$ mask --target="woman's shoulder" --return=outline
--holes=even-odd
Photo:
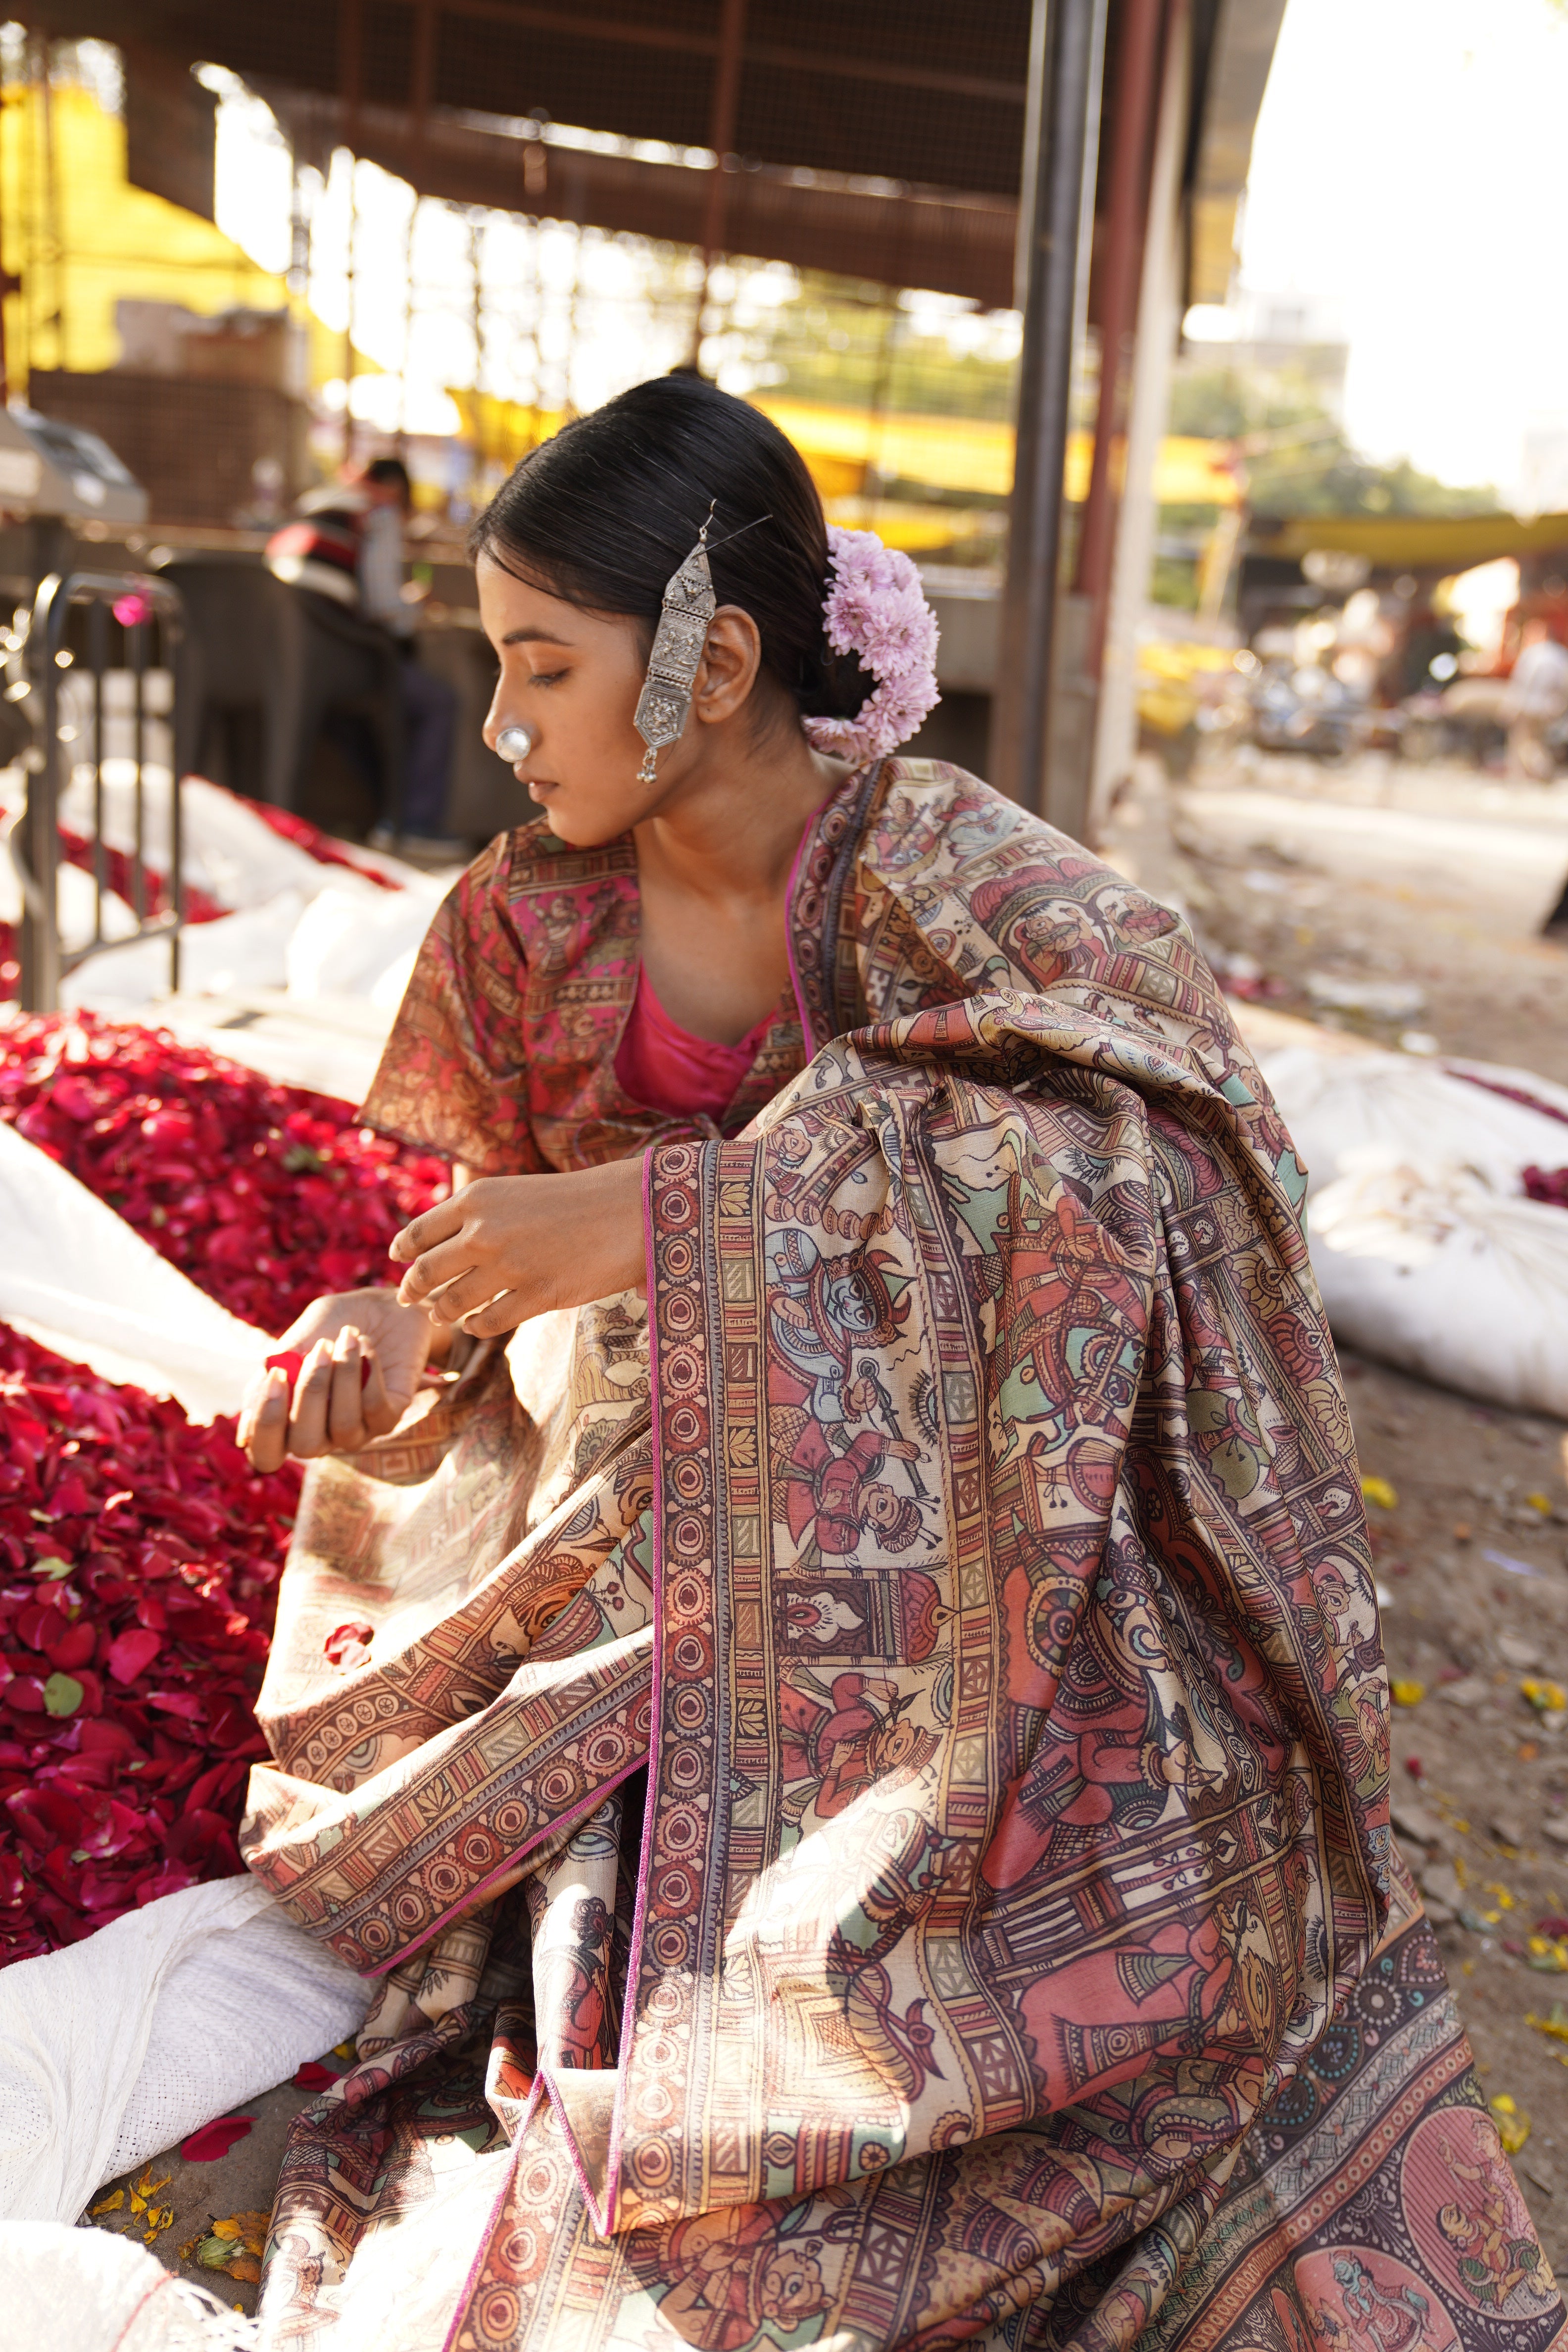
[[[1051,865],[1064,861],[1097,863],[1083,846],[954,762],[898,754],[883,761],[864,835],[864,855],[879,871],[889,872],[937,865],[952,873],[1005,849],[1026,848],[1032,862]]]
[[[447,923],[470,933],[500,922],[531,963],[535,947],[544,950],[552,963],[575,961],[605,933],[625,929],[637,892],[636,854],[629,835],[592,849],[575,848],[552,834],[545,815],[495,835],[458,879],[442,909]]]

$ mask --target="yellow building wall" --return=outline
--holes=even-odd
[[[124,125],[84,89],[65,85],[54,89],[47,121],[42,90],[34,86],[6,88],[0,109],[0,197],[4,268],[25,281],[3,304],[11,391],[24,395],[29,368],[97,372],[115,366],[121,355],[114,307],[122,298],[169,301],[207,316],[236,307],[274,311],[289,304],[284,278],[259,268],[211,222],[127,182]],[[343,373],[343,337],[307,313],[310,333],[310,370],[312,384]]]

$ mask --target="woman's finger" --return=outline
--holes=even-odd
[[[288,1436],[289,1451],[301,1458],[311,1458],[328,1450],[327,1420],[333,1370],[331,1342],[321,1339],[311,1347],[294,1391]]]
[[[367,1343],[364,1349],[364,1360],[368,1368],[362,1392],[363,1421],[367,1434],[374,1438],[388,1434],[401,1417],[401,1410],[389,1395],[379,1357],[374,1348]]]
[[[252,1387],[242,1411],[236,1437],[257,1472],[266,1475],[279,1468],[286,1454],[289,1414],[289,1391],[286,1375],[279,1368],[267,1371],[262,1380]]]
[[[399,1304],[424,1303],[444,1285],[477,1268],[485,1253],[471,1235],[462,1234],[427,1251],[407,1267],[398,1290]]]
[[[434,1206],[400,1231],[390,1243],[388,1255],[396,1264],[408,1265],[427,1250],[460,1232],[468,1211],[460,1192]]]
[[[332,1450],[346,1453],[362,1451],[368,1439],[363,1414],[362,1376],[363,1342],[361,1333],[351,1325],[338,1334],[332,1348],[332,1367],[327,1419],[328,1434]]]
[[[424,1302],[426,1311],[448,1322],[458,1322],[467,1315],[485,1306],[505,1287],[504,1279],[495,1270],[477,1268],[445,1285],[428,1296]]]
[[[521,1291],[510,1288],[478,1309],[470,1310],[461,1318],[460,1328],[477,1338],[490,1338],[513,1330],[536,1310]]]

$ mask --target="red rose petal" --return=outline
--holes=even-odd
[[[85,1620],[65,1627],[58,1636],[47,1643],[47,1654],[54,1666],[70,1674],[91,1664],[96,1647],[97,1634],[94,1626]]]
[[[258,1479],[236,1445],[232,1422],[193,1429],[177,1405],[103,1380],[0,1327],[0,1965],[74,1941],[135,1905],[235,1869],[248,1760],[265,1751],[253,1712],[299,1479],[296,1467]],[[358,1127],[350,1106],[286,1087],[142,1027],[68,1015],[18,1020],[0,1034],[0,1111],[230,1310],[275,1331],[322,1290],[395,1279],[384,1253],[395,1232],[448,1190],[445,1165]]]
[[[226,2116],[203,2126],[180,2144],[179,2153],[184,2160],[195,2162],[207,2162],[220,2159],[238,2141],[247,2136],[252,2128],[252,2119],[243,2116]]]
[[[363,1664],[369,1655],[374,1637],[374,1627],[366,1621],[351,1621],[330,1632],[323,1642],[323,1652],[329,1662],[339,1668],[349,1669]]]
[[[110,1646],[107,1660],[110,1674],[114,1680],[122,1685],[132,1683],[146,1671],[159,1655],[163,1645],[159,1633],[136,1627],[120,1634]]]
[[[295,2086],[309,2090],[317,2090],[331,2086],[340,2078],[319,2062],[305,2062],[298,2069],[291,2080]]]

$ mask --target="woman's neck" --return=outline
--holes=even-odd
[[[701,757],[634,833],[637,854],[643,970],[669,1018],[694,1036],[731,1045],[740,1040],[774,1006],[791,981],[786,905],[789,879],[805,826],[847,772],[841,763],[817,757],[795,730],[760,748],[738,727],[702,745]]]
[[[776,902],[782,899],[805,824],[848,773],[843,763],[822,758],[797,734],[759,747],[744,739],[706,746],[702,762],[662,807],[634,828],[642,890],[713,903]]]

